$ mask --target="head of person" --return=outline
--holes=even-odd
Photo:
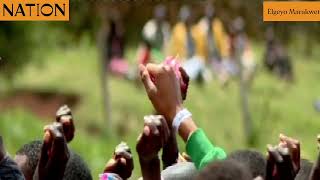
[[[26,144],[21,147],[17,152],[14,159],[18,166],[21,170],[24,175],[26,180],[32,180],[37,168],[38,162],[40,158],[41,149],[42,145],[42,141],[38,140],[37,140]],[[71,180],[75,179],[80,180],[91,180],[92,178],[91,173],[88,167],[85,162],[84,162],[80,156],[70,150],[70,158],[68,161],[65,171],[63,180]]]
[[[196,180],[248,180],[253,179],[251,174],[247,167],[239,162],[234,160],[228,159],[229,160],[219,161],[215,161],[209,164],[202,170],[199,173],[196,177]]]
[[[160,4],[156,6],[155,5],[154,12],[154,17],[157,21],[161,21],[165,20],[167,12],[167,10],[165,6],[161,4]]]
[[[212,2],[210,0],[207,4],[206,2],[204,9],[205,7],[204,11],[205,9],[205,16],[210,19],[213,19],[215,15],[215,10]]]
[[[192,180],[196,174],[197,172],[197,170],[192,162],[181,162],[179,163],[178,163],[168,167],[161,172],[161,177],[165,180]]]
[[[298,173],[295,178],[295,180],[304,180],[309,179],[309,177],[313,167],[313,163],[308,160],[304,159],[301,159],[300,164],[300,169]]]
[[[265,37],[266,35],[266,40],[269,41],[275,40],[274,39],[275,36],[273,27],[271,25],[267,27]]]
[[[192,15],[190,7],[186,5],[185,5],[181,7],[179,12],[179,16],[181,21],[182,22],[188,25],[191,24],[192,20]]]
[[[266,160],[262,153],[259,152],[254,150],[238,150],[229,154],[228,159],[234,160],[239,162],[246,166],[249,170],[251,173],[253,178],[259,177],[265,177],[266,173]]]
[[[243,32],[244,32],[245,28],[245,22],[243,18],[242,17],[238,17],[234,19],[231,24],[230,31],[231,34],[239,34]]]

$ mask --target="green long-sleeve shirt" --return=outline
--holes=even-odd
[[[206,165],[212,161],[217,160],[221,160],[226,158],[226,154],[224,150],[222,148],[214,146],[207,137],[202,129],[197,129],[196,131],[192,133],[188,140],[186,144],[186,150],[188,154],[191,158],[195,165],[197,169],[201,169]]]

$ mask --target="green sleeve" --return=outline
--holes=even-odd
[[[186,144],[186,149],[187,153],[191,158],[195,165],[197,169],[201,169],[210,162],[216,160],[221,160],[226,158],[226,154],[224,150],[222,148],[214,146],[207,137],[202,129],[197,129],[196,131],[192,133],[188,140]]]

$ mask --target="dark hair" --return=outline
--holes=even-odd
[[[258,176],[265,177],[266,173],[266,160],[262,153],[259,152],[254,150],[238,150],[229,154],[228,159],[231,159],[239,162],[248,167],[248,168],[251,173],[253,178],[258,177]]]
[[[309,179],[310,174],[313,167],[313,162],[312,164],[309,160],[303,159],[301,159],[300,164],[300,169],[298,173],[295,178],[295,180],[305,180]]]
[[[40,150],[42,146],[42,141],[38,140],[34,140],[36,141],[31,141],[31,142],[22,146],[16,153],[16,155],[25,155],[27,158],[27,160],[22,169],[27,170],[29,174],[34,174],[34,172],[37,166],[39,159],[40,154]]]
[[[252,174],[251,176],[250,172],[247,167],[237,161],[229,159],[222,161],[216,161],[208,165],[201,171],[200,172],[196,178],[196,180],[248,180],[252,179]]]
[[[70,158],[68,161],[64,175],[64,176],[63,180],[75,180],[73,179],[82,180],[92,180],[91,172],[90,171],[87,165],[78,154],[77,154],[71,150],[70,151]],[[26,168],[34,174],[36,168],[40,157],[40,154],[42,145],[42,141],[38,140],[36,140],[22,146],[22,148],[17,151],[16,155],[23,155],[27,156],[27,160],[26,165],[24,168]]]
[[[25,180],[23,173],[19,170],[19,168],[15,162],[8,156],[7,156],[3,158],[0,163],[0,179],[10,179],[21,180]]]
[[[74,179],[81,180],[92,180],[91,172],[87,165],[79,155],[72,151],[70,151],[70,158],[67,164],[63,180],[76,180]]]

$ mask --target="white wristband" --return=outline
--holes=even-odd
[[[184,110],[179,111],[175,116],[172,123],[172,126],[175,132],[177,132],[182,122],[183,122],[188,118],[192,116],[191,112],[190,112],[186,109],[182,109]]]

